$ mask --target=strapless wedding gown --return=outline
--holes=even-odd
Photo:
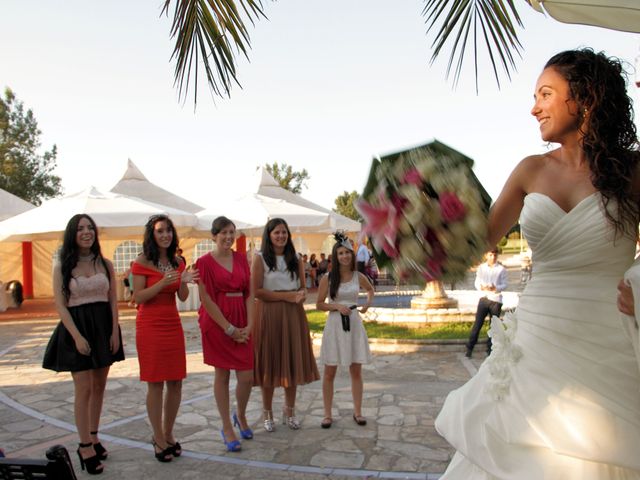
[[[533,252],[534,275],[521,296],[516,313],[502,324],[495,319],[492,324],[493,351],[473,378],[462,387],[450,393],[436,421],[436,429],[458,450],[442,479],[567,480],[640,479],[640,374],[630,339],[625,335],[616,306],[616,285],[632,262],[635,245],[633,240],[625,237],[613,241],[613,231],[605,217],[599,192],[588,197],[567,213],[544,194],[532,193],[526,196],[521,216],[521,227]]]

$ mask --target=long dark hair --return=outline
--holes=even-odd
[[[143,253],[147,260],[151,261],[154,266],[158,267],[160,252],[154,237],[154,231],[155,225],[159,222],[166,222],[168,228],[170,228],[173,234],[172,242],[167,249],[167,256],[170,263],[175,269],[180,265],[176,256],[176,252],[179,242],[178,236],[172,221],[167,215],[161,214],[151,216],[145,225],[143,245]]]
[[[337,241],[332,248],[331,259],[332,268],[329,274],[329,297],[333,300],[336,298],[341,281],[340,270],[340,264],[338,260],[338,248],[342,247],[345,248],[351,252],[351,263],[350,268],[353,273],[356,270],[355,257],[353,250],[345,246],[341,241]],[[350,241],[345,237],[343,238],[347,241]],[[335,239],[338,239],[337,234]]]
[[[79,255],[79,249],[77,243],[77,238],[78,226],[81,219],[85,218],[89,221],[94,232],[94,241],[90,249],[94,257],[93,260],[94,266],[98,261],[104,266],[109,283],[111,283],[110,272],[102,255],[98,237],[98,232],[96,224],[89,215],[83,213],[74,215],[68,222],[66,226],[63,238],[63,244],[59,253],[59,260],[61,264],[62,282],[62,292],[67,302],[71,294],[69,286],[72,276],[73,269],[77,266]]]
[[[299,261],[291,238],[291,234],[288,226],[285,220],[281,218],[274,218],[269,220],[265,226],[262,237],[261,250],[262,256],[266,264],[270,271],[274,271],[277,265],[275,252],[270,237],[271,232],[280,225],[284,226],[288,235],[287,241],[283,253],[287,269],[290,273],[292,280],[299,276]]]
[[[571,96],[577,105],[580,118],[579,130],[583,135],[582,146],[589,163],[592,184],[601,194],[606,217],[615,229],[616,234],[626,234],[637,237],[637,225],[640,218],[640,208],[637,197],[633,195],[632,186],[640,158],[638,139],[634,118],[632,103],[626,91],[626,73],[618,59],[608,57],[602,52],[596,53],[590,48],[560,52],[552,57],[545,66],[554,68],[568,82]],[[607,207],[612,198],[617,201],[617,212],[612,214]]]

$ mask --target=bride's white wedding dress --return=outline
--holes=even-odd
[[[543,194],[532,193],[526,196],[521,216],[521,227],[533,251],[534,275],[520,298],[514,319],[507,319],[504,328],[499,322],[493,321],[494,350],[473,378],[462,387],[450,393],[436,422],[436,429],[458,450],[442,479],[567,480],[640,479],[640,374],[630,339],[626,336],[615,304],[617,284],[633,260],[635,242],[626,236],[613,241],[613,230],[604,215],[600,194],[596,193],[586,198],[568,213]]]

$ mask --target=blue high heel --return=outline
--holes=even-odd
[[[253,433],[250,427],[245,430],[242,430],[239,420],[235,411],[232,416],[234,426],[237,426],[241,436],[244,439],[253,439]]]
[[[238,440],[237,439],[229,442],[226,441],[226,437],[223,430],[220,431],[222,437],[223,443],[225,443],[228,452],[238,452],[242,449],[240,441]]]

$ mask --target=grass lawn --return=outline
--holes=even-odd
[[[416,328],[412,328],[388,324],[373,322],[365,322],[364,324],[369,338],[400,339],[467,339],[472,326],[472,322],[463,322],[436,324]],[[316,333],[322,333],[328,313],[317,310],[309,310],[307,314],[310,330]],[[487,337],[488,322],[485,322],[480,334],[480,338]]]

